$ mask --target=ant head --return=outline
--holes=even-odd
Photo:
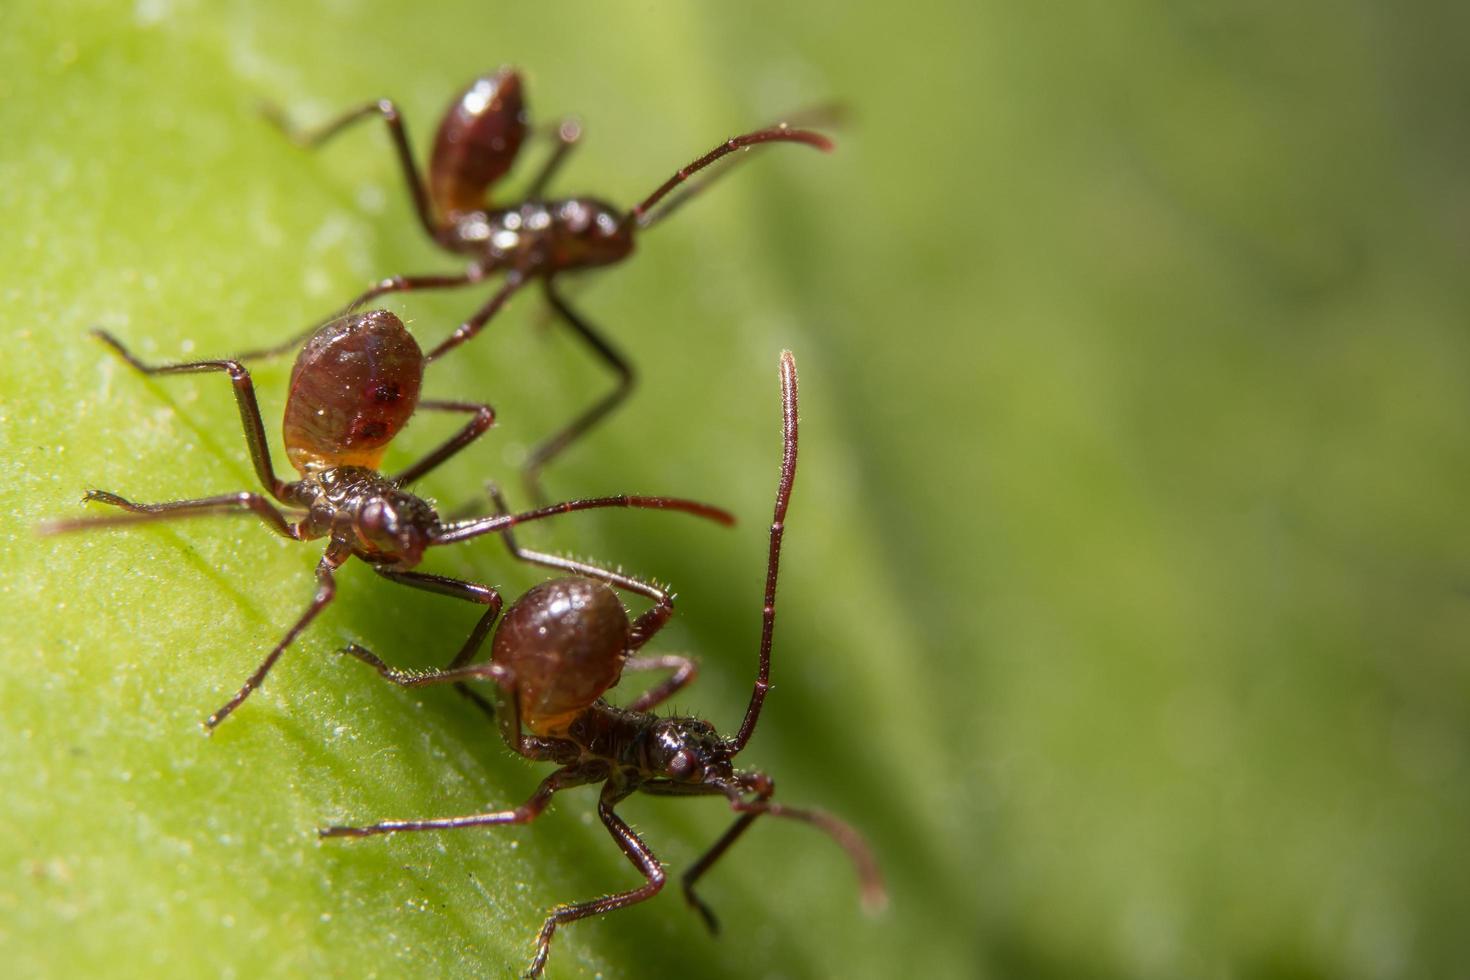
[[[424,361],[421,350],[400,319],[386,310],[376,310],[339,318],[323,326],[305,343],[294,365],[284,417],[284,437],[288,458],[300,473],[337,466],[359,466],[375,470],[389,442],[403,428],[417,406]]]
[[[691,717],[671,717],[659,720],[649,732],[644,763],[652,774],[678,783],[699,784],[729,784],[735,777],[730,744],[707,722]]]
[[[437,132],[430,160],[428,178],[429,194],[442,219],[456,214],[486,209],[489,187],[509,171],[526,133],[526,112],[519,73],[507,67],[476,78],[448,108]]]
[[[559,267],[589,267],[614,263],[628,256],[633,250],[634,226],[625,220],[622,214],[606,203],[590,198],[571,198],[556,203],[553,207],[552,219],[558,231],[555,241],[554,263]]]
[[[420,498],[401,492],[393,494],[376,494],[366,501],[357,512],[354,524],[362,548],[370,554],[389,557],[404,565],[416,565],[421,561],[425,549],[430,545],[435,516],[428,504]]]

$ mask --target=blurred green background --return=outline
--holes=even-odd
[[[892,883],[893,908],[867,922],[840,852],[803,826],[761,825],[707,881],[727,931],[712,941],[676,893],[558,935],[550,976],[1424,977],[1460,975],[1470,960],[1470,666],[1464,502],[1470,494],[1466,7],[1210,3],[677,5],[332,2],[138,3],[8,3],[0,14],[0,449],[9,502],[0,593],[0,957],[9,975],[502,975],[522,969],[546,908],[637,880],[595,820],[592,793],[569,794],[535,827],[318,845],[312,828],[327,822],[457,814],[518,803],[544,771],[517,761],[450,692],[397,692],[330,651],[357,638],[402,664],[441,662],[474,620],[472,610],[346,570],[336,606],[299,641],[257,696],[212,740],[196,726],[243,678],[308,598],[316,550],[239,519],[39,541],[30,530],[96,485],[152,501],[253,485],[227,385],[216,377],[140,380],[84,335],[101,323],[158,360],[225,352],[286,336],[383,274],[456,268],[421,240],[381,128],[365,127],[315,155],[293,149],[258,117],[260,99],[311,121],[372,96],[398,99],[421,148],[449,96],[484,68],[520,65],[537,120],[579,113],[588,134],[557,186],[629,204],[715,140],[826,99],[851,111],[834,155],[769,148],[643,241],[635,260],[576,287],[576,303],[638,361],[645,382],[630,407],[548,474],[556,496],[632,490],[712,498],[740,513],[734,533],[659,515],[588,514],[526,532],[526,543],[597,557],[676,584],[681,612],[660,646],[699,654],[705,676],[677,705],[733,728],[752,678],[768,514],[779,452],[776,352],[795,349],[803,379],[803,467],[791,515],[771,701],[746,760],[775,774],[786,801],[830,807],[869,833]],[[606,381],[527,294],[467,350],[431,372],[431,392],[493,401],[501,427],[426,484],[446,504],[463,502]],[[719,803],[634,798],[622,809],[677,874],[729,819]],[[538,579],[485,542],[436,554],[426,567],[520,590]],[[421,337],[441,337],[475,302],[464,292],[396,303]],[[288,363],[256,373],[266,412],[278,420]],[[425,419],[389,460],[404,461],[449,430]]]

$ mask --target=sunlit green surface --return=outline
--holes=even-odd
[[[603,558],[677,584],[681,614],[661,646],[700,654],[705,676],[678,705],[735,726],[753,673],[765,528],[779,451],[776,352],[795,349],[805,385],[802,472],[790,521],[773,695],[748,759],[777,775],[783,798],[842,812],[870,835],[892,882],[893,909],[867,922],[838,850],[801,826],[762,826],[708,882],[727,931],[711,941],[675,894],[559,935],[552,976],[1428,976],[1463,970],[1470,903],[1470,604],[1463,500],[1470,494],[1470,340],[1467,336],[1464,15],[1336,6],[1023,5],[677,8],[451,2],[424,16],[398,4],[157,3],[10,5],[0,15],[0,297],[0,446],[10,499],[0,606],[0,959],[9,975],[500,975],[523,968],[545,909],[637,880],[595,820],[592,793],[569,794],[535,827],[318,845],[323,822],[457,814],[518,803],[545,770],[521,764],[448,692],[398,693],[330,651],[355,638],[408,665],[444,660],[474,613],[348,567],[335,605],[213,740],[197,724],[235,688],[309,596],[314,548],[279,540],[243,518],[39,542],[29,530],[97,485],[151,501],[252,485],[227,384],[216,377],[139,380],[84,334],[102,323],[157,359],[227,351],[283,337],[381,274],[451,269],[415,231],[381,130],[363,129],[315,156],[290,148],[254,111],[267,98],[313,120],[367,97],[397,97],[421,145],[449,93],[486,66],[523,65],[538,118],[580,112],[589,133],[559,185],[629,203],[718,137],[832,98],[851,110],[836,155],[772,148],[647,239],[634,261],[577,289],[576,303],[635,356],[646,382],[631,407],[550,473],[556,495],[635,490],[710,497],[740,513],[735,533],[661,515],[591,514],[526,533],[527,542]],[[606,382],[527,296],[430,380],[434,393],[493,400],[503,425],[425,487],[451,505],[464,500]],[[728,820],[717,803],[632,799],[624,811],[677,873]],[[519,589],[536,580],[485,542],[435,555],[429,567]],[[441,337],[476,299],[448,294],[399,304],[422,337]],[[278,418],[288,363],[257,372],[266,412]],[[397,461],[435,442],[446,423],[407,432]]]

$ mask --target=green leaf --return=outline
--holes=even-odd
[[[151,502],[255,487],[232,398],[222,376],[140,378],[85,332],[101,324],[153,362],[225,353],[282,339],[381,275],[456,267],[419,239],[383,131],[365,125],[316,155],[293,148],[255,110],[266,99],[307,122],[379,94],[400,99],[420,143],[455,88],[498,58],[467,47],[451,65],[432,52],[463,29],[448,21],[405,22],[423,56],[406,60],[402,39],[330,12],[288,28],[269,4],[217,20],[187,6],[12,11],[3,130],[19,135],[4,158],[6,319],[1,436],[12,492],[5,585],[6,667],[0,692],[8,825],[0,865],[18,872],[1,890],[5,960],[22,973],[309,975],[492,973],[523,969],[549,907],[629,887],[639,880],[596,820],[593,792],[570,793],[533,827],[318,843],[314,829],[329,823],[453,815],[516,805],[545,773],[512,757],[486,722],[448,691],[398,692],[333,650],[356,639],[409,666],[445,661],[473,622],[474,610],[391,586],[353,564],[340,575],[340,599],[296,642],[264,687],[210,739],[198,723],[233,692],[309,599],[318,546],[282,541],[245,516],[41,539],[32,532],[42,520],[79,514],[81,491],[96,486]],[[824,247],[816,202],[832,160],[803,148],[767,152],[647,241],[636,262],[575,288],[578,305],[634,353],[645,383],[633,406],[549,473],[553,493],[656,492],[711,498],[740,512],[735,533],[664,514],[600,513],[525,532],[527,542],[598,558],[677,584],[682,606],[663,647],[698,653],[706,676],[679,705],[734,729],[754,675],[766,533],[780,453],[776,353],[804,340],[767,253]],[[784,800],[827,806],[903,842],[902,804],[868,803],[917,779],[889,775],[920,732],[880,740],[869,727],[901,724],[921,690],[862,671],[893,627],[860,592],[878,557],[840,531],[860,523],[861,505],[843,484],[837,411],[815,348],[807,375],[808,448],[792,520],[772,702],[748,757],[780,778]],[[772,821],[707,879],[727,935],[712,941],[677,895],[558,934],[551,974],[640,975],[697,964],[704,975],[868,969],[883,940],[838,941],[862,926],[855,880],[839,848],[802,826]],[[537,118],[581,110],[590,135],[560,183],[629,202],[735,127],[763,123],[779,106],[727,100],[724,85],[676,90],[635,56],[561,69],[547,40],[522,52]],[[561,332],[537,330],[538,302],[526,295],[477,343],[430,374],[432,393],[493,401],[503,421],[488,439],[425,484],[450,507],[477,498],[484,478],[514,481],[516,456],[610,383]],[[731,819],[719,802],[637,799],[622,808],[677,874]],[[426,568],[500,585],[512,596],[540,576],[509,564],[493,541],[434,556]],[[420,337],[441,337],[480,300],[465,291],[400,303]],[[289,362],[254,371],[267,418],[279,419]],[[413,425],[390,464],[434,444],[454,420]],[[525,11],[510,36],[541,33],[541,18]],[[822,609],[829,578],[848,594]],[[780,97],[807,100],[827,92],[802,86]],[[611,92],[606,74],[628,78],[625,95]]]
[[[102,324],[156,360],[228,352],[289,336],[382,275],[456,269],[416,228],[384,132],[368,124],[313,154],[291,147],[256,111],[267,100],[307,123],[376,96],[398,99],[421,150],[451,92],[500,62],[523,67],[536,121],[579,113],[587,134],[556,186],[627,205],[717,140],[812,103],[845,106],[836,154],[770,146],[642,241],[632,261],[570,285],[574,303],[636,361],[642,383],[632,402],[547,474],[555,496],[644,491],[707,498],[740,514],[732,533],[662,514],[587,513],[525,531],[526,543],[606,561],[676,586],[680,613],[659,647],[699,655],[703,675],[677,706],[733,729],[749,696],[779,442],[776,353],[795,350],[803,383],[802,467],[788,525],[771,699],[745,760],[776,777],[781,799],[842,814],[868,835],[891,882],[891,911],[867,921],[843,854],[809,827],[759,825],[706,880],[725,932],[714,940],[670,893],[558,934],[549,976],[876,977],[1436,976],[1463,970],[1470,889],[1464,502],[1470,495],[1470,298],[1465,283],[1466,126],[1463,4],[1418,5],[1410,18],[1315,0],[1296,5],[776,4],[675,5],[330,3],[68,2],[0,11],[0,441],[10,518],[0,529],[0,960],[9,975],[506,975],[523,970],[545,911],[638,881],[596,820],[593,793],[571,792],[531,827],[318,843],[317,826],[512,807],[542,778],[450,691],[399,692],[333,651],[354,639],[409,667],[443,663],[476,613],[348,566],[335,605],[299,639],[259,693],[211,739],[197,723],[234,691],[309,598],[316,552],[239,518],[42,540],[37,523],[76,513],[89,486],[158,501],[254,484],[228,387],[219,377],[140,379],[85,334]],[[528,293],[429,377],[431,394],[493,402],[502,424],[423,487],[450,508],[476,498],[486,477],[512,486],[520,454],[611,383]],[[729,822],[719,802],[632,798],[621,809],[677,876]],[[425,567],[519,591],[539,578],[486,541],[436,554]],[[443,337],[484,294],[469,289],[394,303],[421,338]],[[453,421],[422,419],[405,432],[391,465],[443,439]],[[290,366],[256,372],[267,416],[278,419]]]

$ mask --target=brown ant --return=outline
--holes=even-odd
[[[463,541],[557,514],[600,507],[637,507],[680,511],[728,525],[734,517],[717,507],[675,498],[626,495],[568,501],[521,513],[444,521],[429,502],[404,489],[463,449],[493,425],[495,412],[487,405],[453,401],[418,400],[425,358],[399,318],[384,310],[344,316],[319,328],[303,347],[292,370],[282,430],[287,456],[302,478],[288,482],[276,477],[250,373],[237,360],[212,360],[151,366],[139,360],[115,338],[99,329],[95,335],[144,375],[224,372],[230,376],[255,472],[270,496],[292,513],[287,515],[262,494],[245,491],[197,499],[140,505],[108,491],[88,490],[82,501],[110,504],[130,513],[104,517],[61,520],[42,526],[41,533],[58,533],[216,513],[251,511],[276,533],[295,540],[329,539],[316,570],[317,589],[313,600],[233,697],[204,721],[208,731],[217,726],[259,686],[282,653],[335,596],[334,571],[355,555],[389,581],[488,607],[449,666],[456,669],[472,661],[501,608],[503,600],[493,587],[414,571],[428,548]],[[385,476],[376,469],[389,443],[417,409],[472,414],[471,421],[439,447],[397,474]],[[526,560],[561,569],[582,565],[535,554]]]
[[[732,152],[766,142],[794,142],[829,151],[833,144],[821,134],[782,123],[728,139],[675,173],[643,201],[627,212],[593,197],[545,198],[547,184],[581,137],[581,127],[569,119],[555,127],[556,148],[531,183],[520,203],[496,207],[489,200],[489,189],[509,172],[528,130],[521,75],[509,67],[477,77],[448,107],[436,134],[425,183],[418,171],[398,106],[388,99],[363,104],[315,131],[294,131],[273,108],[267,114],[298,144],[315,148],[360,120],[380,116],[388,127],[420,225],[432,241],[449,252],[470,257],[464,273],[390,277],[377,283],[344,308],[347,313],[385,294],[473,285],[496,273],[505,273],[501,288],[446,339],[428,352],[430,362],[475,336],[521,287],[538,278],[550,308],[618,378],[616,388],[530,451],[523,468],[524,481],[535,499],[542,500],[538,478],[543,467],[626,399],[634,383],[634,368],[594,326],[571,308],[553,284],[559,274],[618,263],[632,254],[635,233],[662,220],[704,185],[699,182],[654,211],[656,205],[693,175]],[[284,353],[301,341],[299,336],[277,347],[241,354],[241,359]]]
[[[369,651],[355,644],[346,651],[376,668],[386,679],[408,687],[486,677],[494,681],[502,736],[513,750],[526,758],[560,765],[521,806],[511,810],[442,819],[387,821],[363,827],[333,826],[318,831],[321,837],[359,837],[385,833],[528,823],[544,812],[554,794],[581,784],[602,783],[598,814],[617,844],[646,880],[640,887],[589,901],[556,906],[543,924],[527,977],[542,973],[556,929],[562,924],[636,904],[658,894],[665,882],[664,867],[640,837],[614,812],[618,803],[636,791],[668,796],[723,795],[740,817],[683,876],[683,893],[713,932],[718,928],[712,912],[694,892],[694,885],[759,816],[765,814],[803,821],[825,831],[846,849],[860,876],[866,905],[880,908],[887,896],[875,861],[859,832],[831,814],[773,803],[774,781],[762,772],[737,770],[733,760],[752,737],[768,690],[780,548],[797,462],[797,377],[790,351],[781,354],[784,450],[770,539],[757,677],[744,719],[734,737],[721,737],[710,723],[689,716],[660,717],[649,711],[694,679],[695,662],[682,656],[632,657],[668,618],[658,605],[632,623],[604,579],[568,578],[542,583],[514,603],[496,628],[491,662],[425,674],[409,674],[391,669]],[[619,681],[623,669],[672,669],[675,673],[624,707],[614,707],[600,696]]]

